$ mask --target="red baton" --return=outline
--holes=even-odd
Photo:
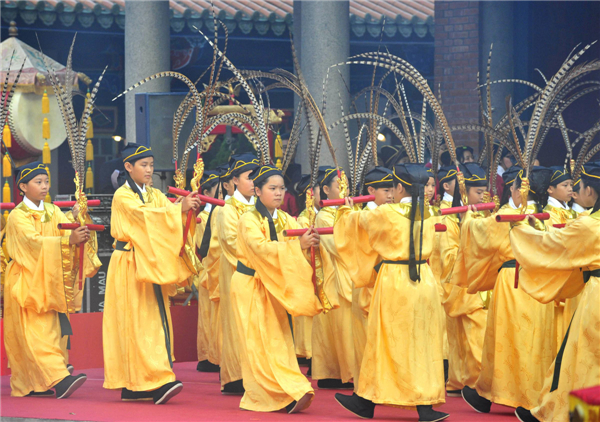
[[[283,233],[285,237],[299,237],[303,235],[310,229],[306,228],[303,228],[305,229],[296,229],[284,230]],[[329,235],[333,234],[333,227],[326,227],[324,228],[314,228],[315,231],[320,235]]]
[[[436,224],[435,225],[435,231],[438,232],[446,232],[447,230],[447,226],[443,224],[438,223]]]
[[[195,195],[203,202],[218,206],[225,206],[225,201],[220,199],[214,198],[199,194]],[[187,196],[192,192],[185,190],[169,186],[168,190],[168,194],[169,193],[181,196]]]
[[[53,204],[58,207],[61,208],[69,208],[74,206],[77,202],[78,201],[54,201]],[[87,203],[88,207],[93,207],[98,206],[100,205],[100,201],[99,199],[95,199],[93,200],[88,200]]]
[[[321,200],[319,203],[320,207],[333,206],[341,206],[345,204],[345,198],[341,198],[339,199],[333,199]],[[360,196],[351,198],[355,204],[362,203],[370,202],[375,200],[375,196],[371,195],[367,195],[365,196]]]
[[[468,211],[468,206],[461,206],[457,207],[447,208],[441,210],[441,215],[447,215],[464,213]],[[482,203],[473,205],[477,211],[489,210],[493,210],[497,205],[493,202],[488,203]]]
[[[15,208],[15,204],[11,202],[12,203],[0,203],[0,209],[3,210],[11,210]]]
[[[527,214],[505,215],[496,215],[495,219],[498,222],[514,222],[521,221],[525,220],[528,216],[532,215],[536,218],[540,220],[548,220],[550,217],[549,213],[539,213],[535,214]]]

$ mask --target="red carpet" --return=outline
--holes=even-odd
[[[102,389],[103,369],[89,369],[84,371],[88,376],[87,382],[70,398],[63,400],[57,400],[53,398],[10,398],[9,376],[1,376],[1,416],[6,417],[60,419],[94,421],[237,421],[275,421],[288,420],[296,422],[309,421],[357,421],[361,420],[342,409],[334,399],[334,390],[317,390],[315,399],[309,409],[299,414],[287,415],[281,412],[273,413],[259,413],[238,410],[240,396],[225,396],[220,393],[217,373],[200,373],[195,370],[196,362],[175,363],[175,371],[179,380],[184,381],[184,388],[181,393],[165,405],[156,406],[151,402],[120,402],[120,392]],[[447,403],[438,409],[451,414],[447,420],[452,422],[473,421],[498,422],[502,421],[513,422],[517,421],[512,409],[499,406],[492,406],[492,413],[485,415],[479,414],[470,409],[461,398],[448,398]],[[418,420],[416,412],[380,406],[375,409],[375,421],[401,421],[414,422]]]

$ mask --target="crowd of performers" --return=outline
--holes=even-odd
[[[363,151],[351,160],[350,178],[336,165],[319,166],[319,141],[330,137],[297,68],[299,92],[309,120],[316,119],[318,128],[309,141],[310,167],[295,187],[301,211],[297,219],[281,209],[286,191],[283,169],[270,163],[264,104],[248,92],[255,114],[229,116],[230,121],[253,126],[255,153],[236,154],[214,171],[203,171],[192,193],[172,203],[163,192],[150,186],[154,161],[152,149],[131,142],[123,153],[127,181],[114,193],[110,231],[116,242],[108,270],[103,322],[104,388],[118,390],[125,401],[151,400],[163,405],[183,389],[173,370],[173,331],[168,298],[178,286],[193,284],[198,292],[198,371],[219,371],[222,394],[241,394],[241,410],[297,413],[309,407],[316,391],[300,369],[297,358],[310,359],[310,375],[320,389],[346,389],[353,394],[335,394],[339,405],[362,418],[373,418],[378,404],[415,409],[421,421],[440,421],[450,415],[434,408],[445,403],[445,396],[461,396],[478,413],[494,412],[492,404],[513,407],[520,421],[568,421],[568,392],[600,383],[600,163],[589,160],[597,151],[597,124],[587,132],[577,159],[570,150],[566,166],[535,166],[542,132],[562,120],[547,103],[563,101],[558,92],[542,87],[543,93],[530,100],[535,112],[523,131],[524,114],[510,107],[504,128],[486,126],[486,167],[476,163],[471,148],[455,147],[438,103],[405,61],[386,55],[402,65],[391,66],[419,89],[436,115],[436,125],[425,126],[425,112],[398,130],[401,146],[378,151],[369,138]],[[15,177],[25,199],[10,213],[6,226],[8,264],[4,280],[5,344],[11,370],[11,395],[69,397],[87,378],[69,373],[66,327],[78,295],[72,276],[81,264],[75,246],[86,246],[86,269],[91,273],[98,267],[93,234],[85,225],[69,233],[57,225],[77,218],[44,201],[48,188],[48,175],[42,164],[34,163],[21,168]],[[568,90],[574,57],[547,84]],[[359,116],[375,127],[393,125],[374,109]],[[215,47],[223,61],[246,90],[245,79]],[[186,231],[186,218],[190,209],[198,214]],[[375,65],[386,63],[383,54],[376,59],[365,54]],[[202,133],[224,118],[204,122]],[[353,198],[360,194],[372,196],[367,204]],[[274,73],[270,76],[284,85],[290,80]],[[285,152],[283,168],[294,154]],[[66,301],[65,285],[73,289]],[[516,134],[515,125],[520,126],[522,141]],[[446,142],[446,153],[436,147]],[[305,228],[295,237],[288,233]]]

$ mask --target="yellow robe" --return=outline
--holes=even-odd
[[[332,235],[321,236],[320,248],[325,279],[325,290],[330,302],[334,296],[337,300],[332,303],[340,306],[325,314],[320,314],[313,319],[313,330],[312,347],[313,351],[312,370],[312,378],[316,380],[327,379],[341,379],[343,383],[351,381],[354,375],[355,360],[352,330],[352,294],[353,286],[345,263],[338,252]],[[314,223],[316,227],[332,227],[336,211],[334,207],[321,208]]]
[[[555,320],[557,339],[557,354],[573,315],[578,305],[579,298],[577,295],[576,297],[564,299],[560,301],[555,302]],[[555,224],[567,224],[577,217],[576,213],[572,210],[568,210],[550,205],[548,205],[544,208],[544,212],[547,212],[551,215],[546,225],[550,227],[549,231],[558,230],[562,230],[551,227]]]
[[[300,246],[298,238],[284,238],[281,232],[285,229],[299,228],[295,220],[280,209],[274,221],[279,241],[275,242],[270,241],[268,221],[253,208],[239,218],[237,248],[239,262],[256,271],[254,277],[236,271],[233,276],[231,297],[240,337],[241,360],[245,393],[240,404],[241,409],[266,412],[279,410],[308,393],[315,395],[311,384],[300,371],[297,360],[287,312],[294,316],[313,316],[321,310],[312,282],[312,269]]]
[[[4,342],[11,370],[11,396],[24,396],[33,391],[42,392],[49,389],[70,374],[65,368],[68,362],[66,351],[61,348],[61,331],[58,314],[74,310],[72,290],[76,281],[73,275],[79,269],[78,248],[69,245],[70,231],[60,231],[57,224],[70,222],[58,207],[44,202],[45,211],[30,210],[25,203],[20,203],[9,215],[6,230],[7,250],[11,260],[6,269],[4,304]],[[100,266],[92,245],[96,238],[93,234],[86,247],[86,258],[85,277],[92,277]]]
[[[475,387],[479,394],[495,403],[513,407],[522,406],[529,409],[537,403],[545,374],[553,359],[556,342],[553,305],[543,305],[536,301],[521,289],[514,289],[515,268],[501,268],[504,263],[514,259],[509,239],[510,223],[497,223],[494,217],[474,218],[468,212],[462,225],[460,247],[463,251],[464,266],[467,276],[459,279],[453,277],[452,282],[468,288],[468,293],[475,293],[494,289],[489,309],[483,347],[481,372]],[[507,204],[499,210],[498,214],[517,214],[521,212]],[[536,205],[529,205],[526,209],[527,214],[536,211]]]
[[[201,272],[196,276],[194,276],[194,280],[198,293],[198,318],[197,341],[197,351],[198,361],[204,361],[209,359],[209,355],[211,331],[211,309],[214,305],[209,296],[209,292],[206,286],[206,280],[207,276],[206,269],[203,268]],[[209,211],[202,211],[198,216],[202,221],[196,227],[195,248],[199,250],[202,240],[209,215]]]
[[[447,226],[447,232],[440,234],[440,242],[442,269],[442,279],[444,290],[443,305],[447,315],[446,322],[449,329],[449,375],[447,390],[460,390],[465,386],[474,387],[481,370],[481,360],[487,315],[487,311],[483,306],[482,298],[477,294],[468,294],[466,289],[450,283],[452,277],[459,279],[467,277],[464,265],[464,251],[459,250],[460,238],[460,230],[458,218],[455,214],[445,217],[441,222]],[[442,208],[451,208],[451,203],[443,201]]]
[[[116,241],[126,242],[125,251],[115,250],[112,254],[108,270],[103,321],[103,344],[105,377],[104,388],[111,389],[126,388],[133,391],[150,391],[176,380],[172,370],[173,330],[169,308],[168,292],[176,285],[186,282],[193,273],[179,256],[181,247],[186,214],[181,213],[181,204],[172,204],[159,190],[148,187],[144,197],[144,204],[128,185],[124,185],[115,192],[111,209],[111,234]],[[162,298],[166,321],[162,319],[155,286],[159,288]],[[195,233],[195,219],[193,219],[188,242]],[[169,356],[167,343],[172,351]],[[170,341],[166,340],[166,332]]]
[[[444,234],[445,233],[441,232],[436,234],[433,243],[432,253],[429,260],[429,264],[434,276],[438,281],[439,285],[440,300],[443,301],[444,297],[444,289],[442,285],[441,274],[442,274],[441,251],[441,239]],[[443,321],[443,352],[444,360],[448,360],[449,356],[448,331],[446,325],[447,323],[445,318]],[[434,215],[431,217],[435,224],[442,224],[444,217],[439,214],[439,208],[433,205],[431,208]]]
[[[221,252],[219,275],[220,305],[220,313],[222,336],[222,353],[220,362],[221,386],[242,379],[241,356],[241,342],[231,301],[231,279],[234,273],[238,259],[237,252],[237,225],[242,214],[253,206],[247,205],[233,197],[228,199],[217,215],[216,222],[217,234]]]
[[[211,303],[209,347],[208,350],[208,360],[215,365],[219,365],[221,360],[223,338],[222,333],[220,306],[219,272],[220,268],[221,249],[219,244],[217,224],[217,216],[220,211],[221,207],[218,207],[213,210],[213,214],[211,218],[211,236],[207,256],[203,258],[202,263],[206,273],[206,277],[201,280],[201,284],[207,289]]]
[[[537,231],[526,225],[516,227],[511,231],[510,238],[514,253],[523,269],[540,275],[538,283],[523,283],[523,289],[543,304],[580,295],[580,301],[572,319],[564,351],[557,390],[550,392],[554,377],[555,363],[549,368],[535,408],[531,409],[533,415],[542,422],[567,422],[569,418],[569,403],[568,396],[570,391],[598,385],[600,381],[600,277],[591,277],[587,283],[583,282],[580,270],[600,270],[600,211],[588,216],[581,217],[564,229],[549,233]]]
[[[299,357],[303,357],[308,359],[312,359],[312,352],[311,341],[312,333],[313,317],[305,316],[292,317],[293,323],[293,332],[296,355]],[[298,217],[297,221],[299,228],[309,228],[309,221],[307,215],[306,210],[303,210]]]
[[[379,268],[369,311],[366,346],[360,372],[357,394],[375,403],[407,407],[419,405],[435,405],[445,402],[442,344],[443,311],[440,301],[438,282],[427,264],[420,265],[421,282],[410,281],[408,265],[384,264]],[[396,261],[409,259],[410,204],[384,204],[369,212],[351,212],[348,207],[340,207],[334,229],[335,243],[357,287],[364,287],[372,281],[372,270],[379,258]],[[431,210],[426,206],[423,235],[422,260],[428,259],[432,252],[434,233],[434,220],[429,218]],[[419,253],[420,218],[415,223],[415,250]]]

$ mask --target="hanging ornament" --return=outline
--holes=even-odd
[[[6,148],[10,148],[12,145],[12,137],[9,125],[7,124],[5,124],[3,130],[3,141]]]
[[[50,171],[47,165],[45,167],[48,174],[49,182],[49,187],[51,187],[51,178]]]
[[[12,173],[12,169],[11,164],[10,157],[7,152],[5,154],[2,161],[3,170],[2,171],[2,177],[7,178],[11,177]]]
[[[94,181],[93,178],[94,176],[91,167],[91,165],[88,165],[88,167],[86,171],[85,180],[85,189],[93,189],[94,185]]]
[[[3,189],[3,197],[2,202],[9,203],[7,202],[11,202],[11,194],[10,187],[7,180],[5,183]]]
[[[43,120],[42,131],[42,137],[45,139],[50,139],[50,124],[48,118],[44,118]]]
[[[45,199],[44,200],[45,203],[51,203],[52,201],[51,197],[49,193],[49,191],[46,195]]]
[[[50,107],[49,98],[45,89],[42,98],[42,113],[44,114],[48,114],[50,111]]]
[[[93,161],[94,159],[94,150],[93,145],[90,139],[87,140],[86,149],[86,161]]]
[[[48,142],[45,142],[43,148],[43,164],[50,164],[51,162],[51,153]]]

